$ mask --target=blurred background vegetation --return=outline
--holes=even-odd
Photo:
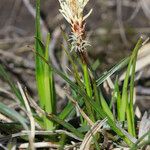
[[[138,37],[142,35],[145,38],[149,37],[150,33],[150,0],[91,0],[86,9],[87,11],[91,8],[93,8],[93,11],[91,15],[87,20],[86,28],[88,37],[91,44],[88,51],[92,63],[97,59],[100,63],[99,70],[100,72],[105,70],[126,56],[128,56],[137,41]],[[34,19],[35,11],[35,0],[1,0],[0,3],[0,63],[5,65],[6,69],[15,80],[19,80],[24,86],[26,86],[31,95],[36,99],[37,93],[35,89],[34,68],[34,58],[33,52],[26,45],[34,45],[34,39],[35,23]],[[66,31],[70,34],[69,27],[67,23],[59,12],[59,4],[57,0],[42,0],[41,7],[41,16],[43,35],[43,37],[48,30],[51,34],[52,40],[50,56],[52,60],[54,66],[65,71],[67,67],[67,62],[65,54],[61,49],[62,42],[65,44],[62,38],[60,30],[60,25]],[[146,67],[142,69],[142,76],[138,83],[137,89],[139,104],[143,110],[148,110],[150,105],[147,104],[150,103],[149,81],[150,70],[148,64]],[[5,101],[3,102],[10,105],[9,96],[1,94],[0,97],[0,101]],[[0,80],[0,83],[4,89],[8,89],[8,86],[4,84],[2,80]],[[57,86],[57,90],[59,90],[61,96],[61,91],[59,86]],[[56,78],[57,82],[60,82],[60,80]],[[60,105],[62,103],[60,100]]]

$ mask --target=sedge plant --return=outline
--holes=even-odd
[[[114,137],[116,134],[119,138],[112,138],[114,141],[119,143],[120,139],[121,139],[130,147],[136,148],[138,144],[136,130],[136,124],[133,101],[134,97],[134,83],[136,63],[138,51],[142,45],[142,38],[139,39],[131,55],[121,61],[106,72],[99,75],[95,71],[90,63],[87,52],[87,48],[90,44],[86,39],[86,34],[85,30],[86,24],[86,19],[90,16],[92,9],[84,16],[84,9],[89,0],[58,0],[60,7],[60,11],[66,20],[70,24],[71,34],[69,37],[62,29],[62,35],[68,45],[68,50],[63,45],[62,48],[66,53],[66,54],[70,63],[70,69],[75,80],[70,79],[68,74],[55,68],[51,63],[49,56],[50,33],[47,34],[46,45],[43,44],[41,35],[40,18],[40,0],[36,0],[36,8],[35,53],[35,73],[37,85],[37,91],[39,98],[39,105],[41,106],[33,107],[32,111],[36,122],[45,130],[54,130],[63,128],[71,133],[72,137],[79,141],[83,141],[85,134],[91,129],[93,124],[100,120],[107,119],[107,123],[109,127],[115,133],[110,133]],[[54,74],[56,74],[62,78],[70,87],[66,92],[67,98],[70,100],[59,114],[56,112],[57,94],[56,96]],[[127,67],[126,74],[123,84],[123,88],[121,90],[119,80],[116,75],[116,79],[114,89],[111,95],[111,99],[106,99],[103,84],[107,79],[124,68]],[[28,127],[28,120],[15,111],[0,103],[0,112],[8,116],[12,117],[14,121],[18,120],[26,130]],[[0,75],[7,81],[16,97],[17,101],[19,101],[22,107],[24,107],[23,99],[19,90],[11,80],[2,66],[0,64]],[[51,137],[60,143],[62,150],[68,140],[66,140],[70,134],[63,134]],[[94,135],[92,144],[97,150],[100,146],[99,142],[101,138],[100,134]],[[76,118],[76,115],[79,119],[78,127],[74,127],[70,120]],[[36,114],[37,107],[42,113],[42,115]],[[125,130],[124,124],[127,124],[127,130]],[[77,108],[79,111],[77,114]]]
[[[40,56],[35,55],[35,64],[37,87],[39,97],[39,101],[41,108],[47,112],[47,113],[51,113],[55,114],[56,110],[56,101],[55,90],[53,74],[52,69],[44,62],[38,57]],[[41,32],[40,25],[40,2],[41,1],[37,0],[36,5],[36,22],[35,40],[35,49],[45,60],[50,61],[49,58],[49,49],[50,39],[50,35],[48,32],[47,37],[46,43],[45,47],[44,44],[42,42]],[[43,119],[45,128],[50,130],[54,129],[54,127],[53,122],[49,120],[45,117],[43,115]]]
[[[95,101],[92,96],[94,94],[97,98],[100,105],[99,104],[99,109],[101,109],[101,112],[102,116],[109,117],[110,121],[110,122],[115,120],[115,117],[112,112],[103,96],[102,92],[101,91],[97,86],[93,86],[94,90],[93,91],[90,84],[94,85],[95,78],[92,73],[92,71],[88,66],[87,54],[86,50],[86,46],[90,44],[85,40],[85,21],[92,11],[91,9],[84,17],[83,12],[83,11],[85,7],[88,2],[88,0],[79,0],[73,1],[67,0],[63,1],[59,0],[61,8],[60,11],[64,17],[68,22],[71,26],[72,34],[70,39],[68,40],[71,40],[71,51],[74,50],[80,58],[82,63],[83,70],[83,74],[85,89],[87,96],[94,101],[90,103],[92,103]],[[135,127],[134,116],[133,103],[134,83],[134,78],[135,72],[136,62],[138,51],[142,45],[142,39],[140,38],[130,58],[128,67],[125,79],[124,81],[122,94],[121,99],[119,96],[117,104],[121,106],[117,107],[119,121],[123,121],[125,122],[127,118],[128,129],[129,133],[133,136],[135,137]],[[95,120],[94,114],[94,110],[92,110],[89,106],[89,102],[85,101],[85,105],[87,102],[86,108],[89,112],[89,116],[91,116],[91,120]],[[130,85],[130,89],[128,91],[128,89],[129,84]],[[131,79],[129,83],[129,80],[131,74]],[[98,79],[98,83],[102,80]],[[91,83],[91,80],[93,80],[93,83]],[[103,115],[102,111],[105,111]]]

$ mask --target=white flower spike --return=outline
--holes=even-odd
[[[89,13],[84,16],[83,17],[83,12],[86,5],[89,1],[90,0],[59,0],[60,6],[61,7],[60,11],[69,24],[71,25],[72,33],[70,40],[72,41],[72,47],[71,52],[72,50],[79,51],[84,51],[85,47],[89,45],[89,44],[85,39],[85,21],[91,13],[92,12],[92,8],[89,12]]]

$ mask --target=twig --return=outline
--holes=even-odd
[[[127,137],[129,137],[127,138],[131,140],[129,141],[133,141],[131,142],[136,143],[137,139],[129,134],[128,132],[121,127],[119,123],[116,123],[117,128],[120,129],[123,134]]]
[[[80,107],[77,102],[78,101],[75,101],[69,94],[68,95],[66,91],[66,96],[67,96],[70,101],[71,99],[71,101],[79,111],[83,117],[89,124],[89,125],[93,126],[94,124],[91,120],[84,112]]]
[[[138,4],[137,5],[134,11],[131,15],[129,19],[127,20],[129,21],[133,20],[138,13],[141,7],[140,5],[140,1],[136,3]]]
[[[14,1],[13,5],[13,9],[12,7],[10,14],[9,12],[10,15],[8,20],[7,18],[4,26],[4,27],[7,26],[11,25],[12,24],[13,24],[16,19],[15,17],[17,16],[18,11],[20,8],[21,1],[20,0],[18,1]]]
[[[70,132],[64,130],[60,130],[48,131],[39,131],[35,130],[35,135],[50,135],[61,134],[65,134],[72,138],[77,139],[75,140],[83,141],[80,139],[76,136]],[[31,134],[31,131],[28,131],[24,130],[18,133],[12,134],[12,138],[15,138],[27,135]]]
[[[11,60],[17,64],[21,64],[23,67],[28,68],[34,69],[34,65],[33,62],[25,59],[10,52],[8,52],[4,50],[0,49],[0,55],[4,56],[5,58]]]
[[[35,142],[37,143],[33,143],[35,148],[58,148],[61,147],[57,144],[56,144],[49,142]],[[23,143],[25,144],[21,144],[19,147],[19,149],[26,149],[30,146],[29,145],[28,143]]]
[[[121,0],[117,0],[117,15],[119,28],[121,37],[125,45],[128,46],[128,42],[126,37],[123,24],[122,19],[122,8],[121,10],[122,6],[122,1]]]
[[[24,4],[28,10],[31,15],[35,18],[36,16],[36,11],[31,4],[29,0],[22,0]],[[46,37],[48,30],[44,24],[44,22],[41,17],[40,20],[42,28],[42,33],[44,38],[46,38]]]
[[[136,8],[137,4],[138,3],[130,0],[123,0],[122,3],[123,6],[126,7]],[[116,5],[116,1],[112,0],[108,0],[104,2],[105,5],[109,7],[117,6]],[[99,2],[101,2],[100,0]]]
[[[108,34],[108,31],[109,33],[110,34],[114,34],[112,35],[116,34],[120,34],[120,30],[116,28],[115,28],[110,31],[107,30],[106,28],[101,28],[97,29],[94,33],[93,31],[94,35],[103,35]],[[141,27],[137,28],[131,28],[131,31],[132,29],[134,33],[150,33],[150,27],[146,27],[140,28]]]
[[[13,38],[15,37],[11,38],[0,39],[0,45],[6,44],[17,43],[31,42],[33,42],[34,38],[32,36],[28,36],[26,37],[22,37],[24,38],[20,37],[19,38],[17,37]]]
[[[35,123],[31,110],[29,105],[28,102],[27,98],[19,82],[18,81],[18,86],[21,93],[22,97],[24,101],[27,112],[27,114],[29,118],[31,127],[31,133],[29,135],[29,140],[31,148],[33,150],[35,149],[34,146],[35,130]]]
[[[0,120],[5,121],[9,123],[10,122],[12,122],[12,120],[0,113]]]
[[[149,117],[147,112],[146,111],[142,117],[142,119],[140,123],[139,129],[138,138],[140,138],[149,131],[150,131],[150,115]],[[144,141],[148,140],[148,136],[147,136],[142,140]]]
[[[46,112],[40,108],[35,102],[36,102],[31,99],[31,98],[28,99],[32,108],[33,107],[36,111],[38,111],[38,115],[41,115],[42,114],[42,115],[46,115]],[[63,130],[56,130],[56,131],[52,131],[51,133],[65,133],[67,135],[74,138],[74,139],[76,139],[80,141],[82,140],[75,136],[75,135],[73,135],[72,134],[66,131],[65,132]],[[50,132],[49,133],[50,133]]]
[[[0,29],[0,34],[5,35],[6,35],[10,32],[13,32],[13,34],[15,30],[15,36],[16,34],[16,33],[22,35],[26,34],[25,33],[25,30],[22,29],[14,26],[12,25],[8,25],[10,26],[5,26],[4,28]]]
[[[68,62],[67,56],[65,51],[64,50],[62,51],[61,64],[62,69],[66,74],[67,72],[67,67],[68,65],[69,67]],[[63,45],[67,51],[68,48],[68,45],[66,41],[64,39],[63,41]]]
[[[35,148],[48,148],[53,149],[51,148],[59,149],[60,147],[60,145],[49,142],[38,142],[34,143]],[[81,143],[76,143],[72,145],[66,145],[64,148],[64,150],[68,150],[73,149],[79,145]],[[27,149],[28,147],[28,143],[23,143],[25,144],[21,144],[19,147],[19,149]]]
[[[58,62],[55,57],[54,55],[54,51],[57,43],[58,38],[60,37],[61,31],[59,27],[58,27],[53,31],[52,35],[52,39],[49,46],[49,54],[50,60],[51,60],[53,65],[58,69],[59,67]]]
[[[142,8],[145,15],[149,20],[150,18],[150,1],[148,0],[140,0],[139,2]]]
[[[99,132],[99,131],[104,124],[106,123],[107,119],[105,119],[101,121],[100,120],[95,123],[91,128],[90,131],[87,132],[82,143],[80,147],[80,150],[89,150],[90,148],[91,142],[94,135],[98,132]]]
[[[41,109],[35,101],[30,97],[28,97],[29,102],[32,108],[34,108],[39,116],[41,116],[43,113],[45,116],[45,111]],[[26,94],[28,94],[27,92]]]
[[[0,143],[0,148],[2,148],[4,150],[9,150],[5,147]]]
[[[8,95],[13,99],[17,98],[16,97],[15,95],[5,89],[4,90],[1,86],[0,88],[0,92],[2,92]]]

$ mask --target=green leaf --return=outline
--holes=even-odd
[[[66,105],[59,115],[59,118],[63,120],[67,119],[67,117],[72,118],[74,114],[75,116],[76,112],[76,111],[74,106],[72,102],[70,101],[68,101],[67,105]],[[74,99],[78,100],[78,103],[80,107],[82,107],[84,102],[83,103],[83,98],[79,95],[77,95],[75,91],[72,90],[72,94],[71,94]]]
[[[120,121],[125,121],[125,114],[128,102],[128,87],[130,74],[133,63],[134,58],[137,56],[138,51],[142,44],[142,39],[140,38],[137,43],[135,47],[131,56],[130,55],[130,60],[128,66],[125,79],[123,85],[122,96],[121,100],[120,113]]]
[[[92,70],[96,71],[99,66],[100,66],[100,62],[98,58],[92,65],[91,68],[92,66]]]
[[[65,107],[59,115],[59,118],[63,120],[67,118],[67,117],[71,112],[71,111],[75,110],[74,106],[73,106],[72,102],[69,101]]]
[[[38,93],[40,101],[40,105],[41,105],[43,109],[44,105],[44,101],[42,100],[43,98],[43,94],[44,96],[43,91],[44,84],[43,81],[43,71],[44,69],[43,62],[36,54],[35,58],[36,64],[36,69],[35,67],[36,73],[35,71],[36,76],[36,80],[37,84]],[[35,35],[36,39],[35,37],[35,49],[37,52],[38,53],[43,56],[44,55],[45,47],[40,43],[42,43],[41,40],[41,33],[40,18],[40,0],[36,0],[36,20],[35,29],[36,27]]]
[[[80,78],[79,72],[77,68],[77,66],[72,57],[70,53],[62,46],[62,47],[66,54],[73,68],[73,71],[74,77],[76,81],[80,86],[84,88],[84,84],[82,82]]]
[[[43,77],[44,86],[42,91],[43,93],[43,99],[41,100],[44,100],[44,108],[47,113],[55,113],[56,109],[56,108],[55,91],[53,75],[51,68],[49,68],[49,66],[43,61],[44,64]],[[49,50],[50,38],[50,34],[48,34],[47,37],[47,39],[45,51],[45,56],[44,56],[47,61],[49,61],[49,53],[48,55]],[[54,126],[53,122],[49,121],[46,117],[45,120],[47,130],[48,129],[53,129],[54,127]]]
[[[36,55],[35,56],[35,72],[37,88],[39,99],[40,105],[42,109],[44,109],[45,101],[45,93],[43,92],[44,88],[44,64],[42,60]],[[40,18],[40,0],[36,0],[36,12],[35,29],[36,29],[35,32],[35,48],[36,52],[43,56],[44,57],[45,46],[42,43],[41,33]],[[47,128],[46,119],[47,118],[43,116],[43,118],[42,118],[44,122],[45,128]]]
[[[103,74],[102,75],[102,76],[98,78],[100,79],[97,79],[96,84],[97,82],[97,86],[101,85],[105,80],[117,71],[118,71],[125,67],[128,63],[130,59],[130,57],[128,57],[122,60],[117,64],[109,70]]]
[[[0,64],[0,75],[9,85],[12,91],[18,99],[16,99],[16,101],[22,104],[23,106],[24,104],[24,102],[19,90],[16,86],[11,79],[9,74],[5,71],[4,67]]]
[[[102,94],[101,92],[100,94],[101,104],[103,109],[105,112],[109,117],[110,118],[112,119],[110,120],[114,120],[114,117],[107,103]]]
[[[55,113],[56,109],[56,101],[55,97],[56,97],[53,75],[52,69],[49,67],[47,63],[37,55],[35,56],[36,66],[36,77],[37,87],[39,98],[41,108],[45,110],[46,112],[51,113]],[[46,47],[42,42],[41,34],[40,17],[40,0],[36,0],[36,23],[35,42],[35,47],[36,53],[40,54],[48,63],[49,61],[49,49],[50,39],[50,35],[48,32],[47,36]],[[45,127],[47,129],[52,129],[54,128],[54,124],[45,117],[43,116]]]
[[[84,89],[83,89],[79,86],[78,86],[67,77],[67,75],[66,75],[57,69],[47,62],[47,60],[44,60],[46,59],[39,54],[40,53],[35,52],[37,55],[38,56],[42,59],[43,59],[44,62],[48,64],[51,69],[52,67],[53,72],[55,72],[57,74],[68,83],[73,90],[77,92],[80,96],[84,98],[84,100],[87,100],[92,108],[99,114],[100,118],[104,119],[105,118],[107,117],[108,119],[108,123],[117,134],[129,145],[131,145],[131,141],[125,136],[127,135],[124,135],[120,129],[118,129],[114,121],[112,121],[106,113],[101,109],[99,105],[97,105],[97,103],[90,99],[90,97],[86,94]]]
[[[98,106],[96,102],[89,100],[91,107],[93,107],[95,111],[99,114],[100,118],[103,119],[107,118],[107,122],[108,124],[114,132],[116,132],[119,137],[120,135],[120,139],[121,137],[130,147],[132,144],[132,143],[124,133],[117,127],[116,122],[109,117],[103,109]]]
[[[14,121],[16,122],[6,122],[0,121],[0,131],[2,135],[9,135],[21,132],[24,128],[23,127],[20,123],[21,122],[16,121],[18,122]],[[1,142],[1,137],[0,140]]]
[[[120,108],[121,102],[121,95],[119,90],[119,86],[118,81],[119,83],[118,78],[117,76],[115,83],[115,87],[113,92],[113,96],[112,97],[113,101],[114,101],[118,102],[116,103],[117,107],[117,118],[119,121],[120,110],[121,112]]]
[[[89,71],[86,63],[82,63],[83,71],[84,78],[84,82],[86,90],[87,95],[91,98],[92,98],[92,93],[93,95],[92,90],[90,79]],[[85,101],[86,108],[89,116],[90,116],[91,120],[94,121],[95,119],[94,114],[91,107],[89,106],[89,102],[87,101]]]
[[[0,112],[5,115],[9,117],[9,118],[14,120],[15,121],[19,121],[22,125],[24,128],[24,129],[28,130],[28,127],[26,123],[27,123],[27,120],[19,114],[19,113],[12,109],[8,107],[2,103],[0,101]]]
[[[58,117],[52,114],[48,114],[47,117],[48,118],[53,121],[61,125],[70,131],[75,135],[80,138],[83,139],[84,135],[81,133],[75,128],[70,124],[64,121]]]
[[[38,43],[37,48],[39,44],[40,48],[41,46],[41,53],[44,55],[45,46],[43,42],[40,40],[43,40],[38,38],[38,37],[35,37],[35,41],[37,41],[37,45]]]
[[[146,145],[143,145],[144,142],[142,143],[143,140],[146,136],[150,136],[150,131],[147,132],[136,141],[136,143],[133,144],[130,150],[136,150],[143,147],[141,147]],[[148,139],[148,142],[150,142],[150,140]],[[140,144],[141,143],[141,144]],[[142,145],[142,146],[141,145]]]

